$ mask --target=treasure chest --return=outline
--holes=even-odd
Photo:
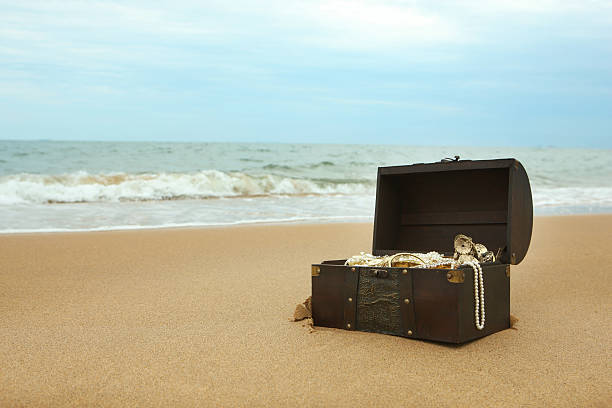
[[[495,260],[479,263],[480,278],[476,267],[464,264],[447,267],[375,266],[346,265],[346,259],[326,261],[312,265],[312,312],[314,326],[320,326],[380,333],[450,343],[462,343],[510,328],[510,266],[520,263],[527,253],[531,238],[533,217],[532,197],[528,176],[521,163],[514,159],[482,160],[461,160],[457,158],[434,163],[378,168],[372,254],[376,256],[410,252],[425,253],[433,251],[452,257],[454,239],[459,233],[470,237],[496,254]]]

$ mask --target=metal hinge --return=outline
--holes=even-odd
[[[461,156],[455,155],[454,158],[450,158],[448,157],[441,160],[442,163],[449,162],[454,162],[459,161],[460,157]]]

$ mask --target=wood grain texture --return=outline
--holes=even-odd
[[[397,249],[421,252],[435,251],[452,254],[453,249],[452,238],[459,233],[466,234],[495,252],[501,248],[501,263],[518,264],[525,256],[528,250],[532,232],[533,212],[531,191],[528,177],[522,165],[514,159],[466,161],[383,167],[378,169],[373,240],[373,254],[386,254]]]
[[[450,283],[446,276],[448,269],[438,270],[411,268],[380,268],[343,266],[343,261],[336,261],[335,265],[320,264],[325,273],[312,277],[313,319],[316,326],[365,331],[449,343],[462,343],[486,336],[510,327],[510,279],[506,274],[507,265],[482,265],[485,284],[486,323],[483,330],[476,330],[474,318],[474,292],[473,288],[474,272],[469,266],[462,268],[466,277],[464,283]],[[375,271],[383,271],[388,274],[383,278],[375,275]]]

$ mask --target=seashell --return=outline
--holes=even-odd
[[[476,260],[476,259],[473,255],[469,254],[462,254],[458,256],[457,264],[462,265],[468,262],[472,262]]]
[[[479,260],[488,252],[488,249],[482,244],[477,244],[479,243],[475,244],[474,245],[475,255],[477,256]]]
[[[471,238],[462,234],[458,234],[454,239],[454,244],[455,252],[462,255],[470,254],[474,248],[474,244]]]
[[[491,262],[495,262],[496,258],[493,252],[491,251],[487,251],[481,256],[483,257],[479,257],[480,262],[484,263]]]

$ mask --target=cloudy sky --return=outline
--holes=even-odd
[[[483,145],[579,146],[612,148],[612,1],[513,0],[489,2],[483,0],[429,1],[205,0],[144,1],[0,0],[0,139],[163,140],[242,141]]]

